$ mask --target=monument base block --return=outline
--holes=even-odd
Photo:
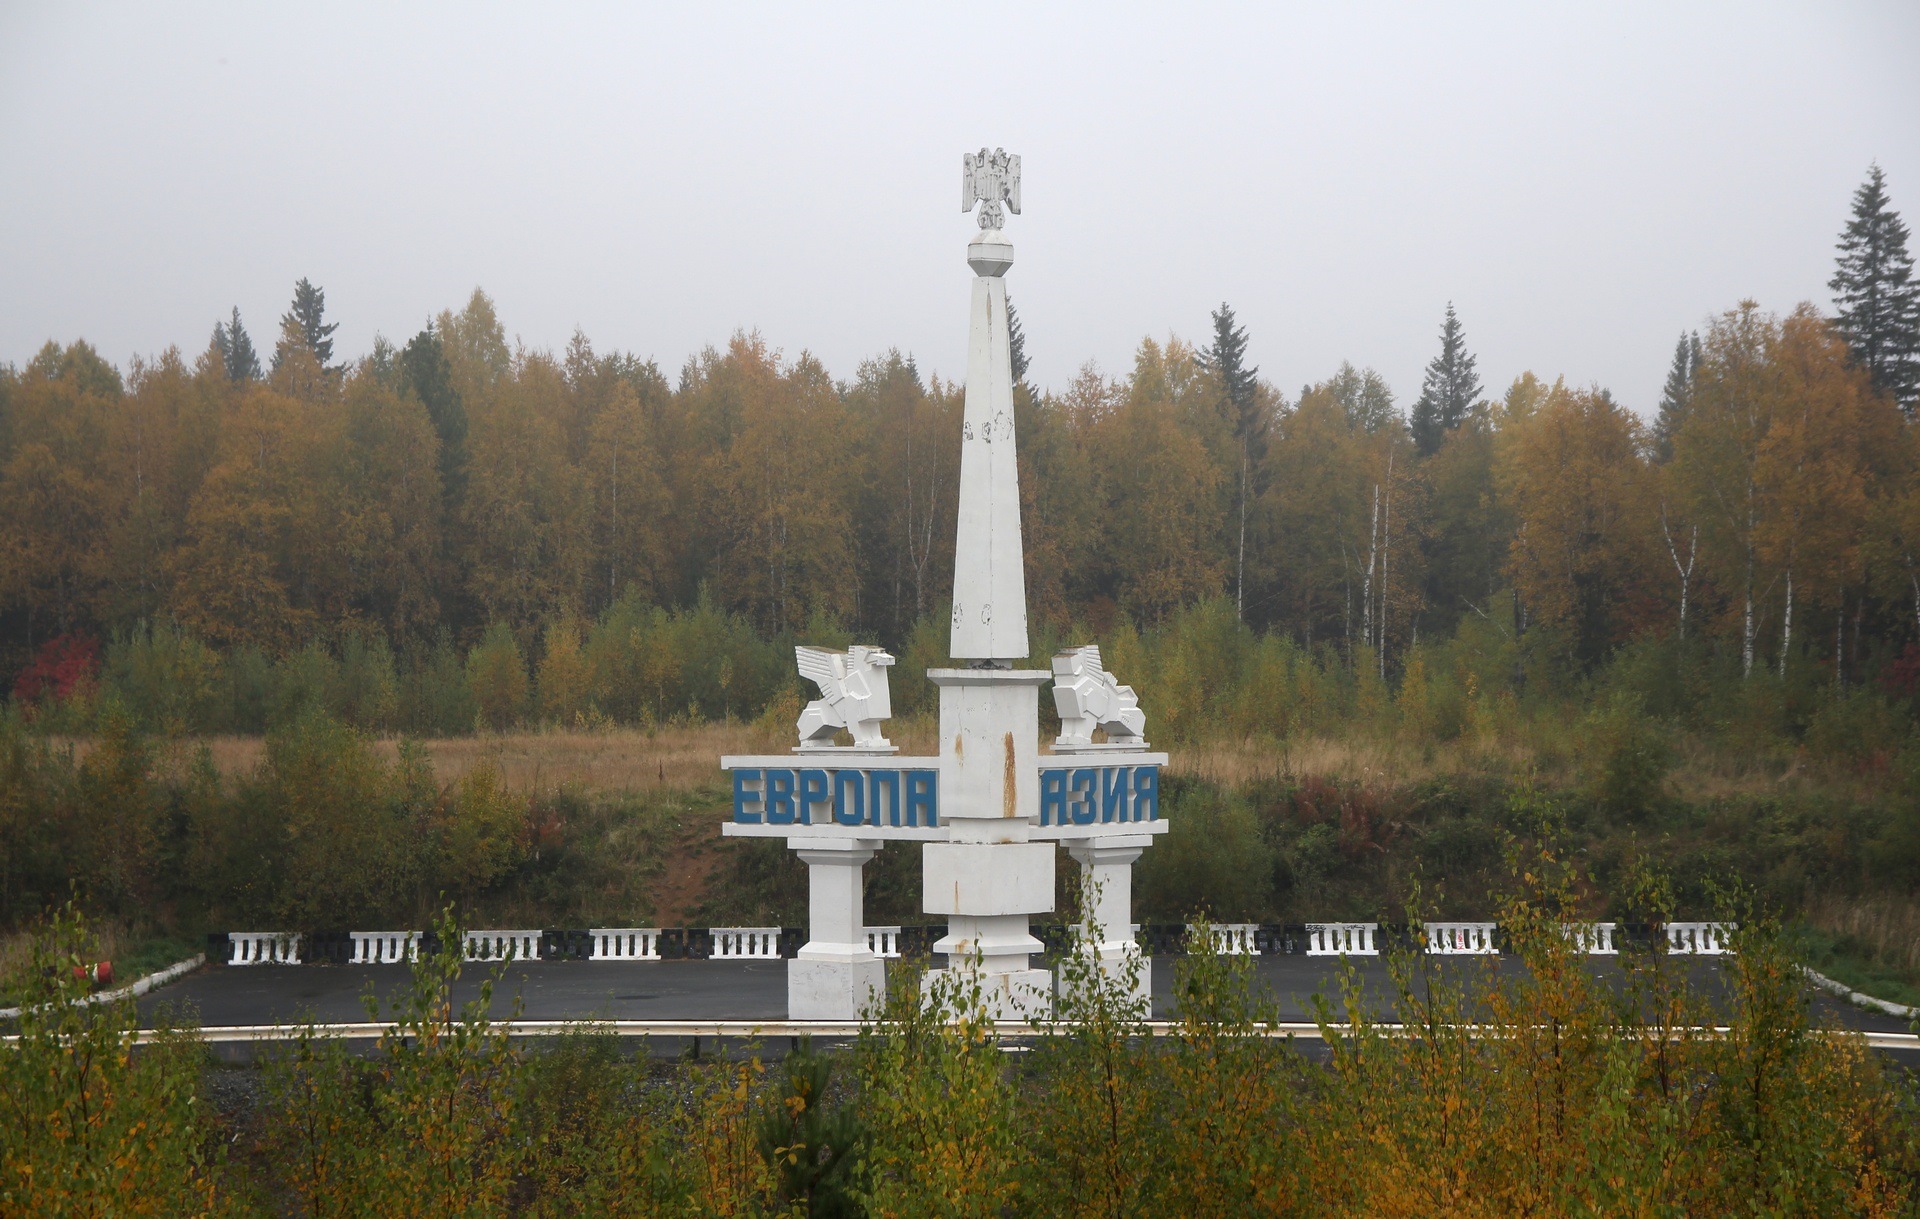
[[[799,958],[788,962],[788,1015],[790,1019],[855,1020],[885,999],[885,962],[870,956],[864,960],[824,960]]]
[[[947,1005],[960,1005],[960,1014],[966,1014],[971,1001],[973,978],[979,978],[979,1007],[987,1018],[995,1020],[1028,1020],[1044,1018],[1050,1014],[1053,977],[1048,970],[1026,969],[1000,973],[973,973],[963,967],[928,971],[923,977],[922,992],[923,1002],[932,1003],[937,985]]]
[[[1122,999],[1147,1003],[1151,998],[1152,961],[1133,944],[1102,945],[1086,966],[1063,964],[1059,972],[1059,993],[1077,999],[1087,998],[1071,993],[1082,986],[1099,985]]]

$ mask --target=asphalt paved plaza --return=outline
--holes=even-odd
[[[491,1015],[539,1020],[783,1020],[786,1015],[786,961],[669,960],[654,962],[534,961],[505,965],[494,988]],[[389,1017],[392,1000],[408,987],[407,967],[318,965],[207,966],[142,998],[139,1005],[149,1022],[162,1005],[207,1027],[367,1021],[364,994],[380,999],[379,1018]],[[1270,955],[1252,959],[1257,986],[1272,997],[1281,1021],[1313,1020],[1312,995],[1323,994],[1339,1017],[1343,978],[1352,977],[1365,1010],[1376,1019],[1395,1020],[1394,985],[1385,959]],[[1810,989],[1814,1020],[1818,1025],[1882,1032],[1907,1032],[1904,1020],[1862,1011]],[[1512,958],[1429,958],[1419,964],[1470,985],[1490,968],[1505,971],[1520,968]],[[1181,957],[1163,956],[1153,959],[1153,1017],[1175,1015],[1174,991]],[[1667,959],[1663,967],[1682,971],[1707,995],[1718,995],[1727,962],[1715,958]],[[477,999],[482,981],[499,967],[469,964],[455,988],[457,1002]],[[1615,959],[1589,958],[1589,967],[1619,987],[1624,975]]]

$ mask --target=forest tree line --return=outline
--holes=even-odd
[[[950,594],[962,385],[922,375],[910,357],[889,351],[838,382],[807,352],[788,359],[751,333],[697,354],[671,377],[650,359],[599,350],[581,333],[559,354],[513,346],[483,291],[397,347],[381,338],[359,361],[336,360],[322,292],[303,279],[264,362],[236,310],[196,355],[173,349],[119,371],[82,340],[0,369],[0,668],[29,696],[94,643],[172,632],[220,653],[283,660],[318,642],[336,655],[365,646],[428,661],[496,640],[531,658],[619,616],[714,614],[765,639],[856,636],[903,648],[940,619]],[[1503,632],[1526,661],[1580,672],[1645,636],[1691,638],[1736,658],[1743,678],[1814,663],[1839,685],[1881,677],[1920,634],[1920,289],[1877,167],[1856,195],[1834,279],[1835,313],[1806,304],[1780,315],[1743,300],[1679,339],[1659,411],[1648,423],[1604,389],[1523,373],[1499,391],[1484,387],[1451,305],[1419,398],[1407,409],[1376,372],[1347,364],[1291,395],[1259,377],[1231,308],[1221,306],[1205,344],[1144,339],[1121,377],[1088,367],[1058,392],[1028,384],[1023,336],[1014,347],[1030,613],[1057,638],[1155,625],[1217,598],[1252,630],[1283,636],[1320,662],[1396,678],[1420,640],[1445,640],[1469,617]]]

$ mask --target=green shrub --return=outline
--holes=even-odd
[[[326,705],[330,713],[343,722],[367,732],[385,731],[394,727],[399,707],[399,686],[393,655],[384,635],[348,632],[342,638],[332,687],[327,692]]]
[[[537,716],[543,723],[568,728],[583,717],[589,706],[589,673],[581,650],[578,626],[569,619],[554,619],[546,628],[537,679]]]
[[[517,1055],[490,1015],[495,976],[483,980],[476,998],[457,1003],[453,990],[462,973],[461,929],[448,911],[435,921],[436,950],[423,953],[412,968],[410,986],[395,999],[374,1060],[362,1062],[307,1029],[273,1067],[269,1092],[274,1106],[270,1143],[280,1161],[290,1164],[289,1183],[310,1214],[389,1214],[400,1208],[437,1216],[490,1216],[506,1212],[509,1188],[523,1160],[522,1144],[510,1137],[515,1119]],[[383,1020],[378,1002],[370,993],[366,999],[369,1020]]]
[[[339,929],[398,919],[410,914],[425,870],[423,830],[432,817],[435,788],[423,757],[404,751],[396,764],[384,763],[360,734],[317,711],[268,737],[266,757],[259,773],[207,811],[214,823],[200,836],[220,843],[210,851],[211,870],[226,883],[212,894],[216,908],[263,913],[292,928]]]
[[[464,663],[443,630],[432,647],[415,653],[411,658],[400,687],[397,713],[400,727],[406,731],[426,736],[446,736],[467,734],[474,730],[479,714]]]
[[[0,918],[10,921],[36,917],[55,901],[75,895],[91,910],[121,916],[146,916],[162,888],[159,868],[166,850],[166,793],[154,773],[149,744],[113,697],[98,716],[98,734],[82,757],[71,746],[57,747],[27,726],[17,708],[0,709]]]
[[[1645,715],[1639,697],[1622,693],[1582,720],[1575,745],[1584,783],[1591,800],[1610,813],[1631,819],[1644,817],[1659,807],[1665,796],[1665,784],[1675,762],[1671,727]]]
[[[953,973],[942,971],[923,1002],[921,970],[910,965],[891,971],[885,1005],[861,1031],[855,1060],[868,1136],[855,1196],[869,1214],[897,1216],[986,1217],[1018,1212],[1018,1169],[1024,1142],[1014,1120],[1014,1098],[991,1022],[983,1019],[978,988],[957,984]]]
[[[924,675],[931,668],[950,667],[950,606],[916,621],[898,656],[896,665],[889,671],[890,695],[896,718],[937,715],[937,689]]]
[[[1200,910],[1221,921],[1240,921],[1260,918],[1272,905],[1273,855],[1247,802],[1208,786],[1163,780],[1163,812],[1171,827],[1142,858],[1136,869],[1136,908],[1143,916],[1161,920],[1181,919]]]
[[[225,664],[227,716],[224,729],[239,733],[258,734],[266,731],[274,715],[277,681],[273,663],[260,648],[248,645],[228,653]]]
[[[316,713],[339,717],[334,704],[342,687],[340,662],[322,642],[314,641],[272,666],[272,703],[267,722],[268,730],[284,729]]]
[[[784,641],[762,639],[744,618],[721,611],[704,596],[692,609],[675,612],[651,606],[631,595],[612,605],[590,632],[584,646],[594,707],[619,723],[647,725],[688,718],[753,718],[783,691],[796,689],[791,647]],[[823,624],[823,637],[835,633]]]
[[[504,791],[496,768],[484,764],[460,778],[451,801],[446,804],[441,826],[441,857],[438,873],[439,882],[454,892],[471,893],[485,889],[511,872],[525,856],[528,844],[528,805],[525,797]],[[425,758],[415,755],[422,773],[426,771]]]
[[[103,665],[102,686],[120,698],[143,728],[171,735],[219,730],[229,718],[222,704],[222,661],[213,650],[167,620],[152,624],[143,621],[124,635],[117,634],[108,645]]]
[[[650,1085],[647,1058],[623,1052],[617,1037],[588,1025],[549,1040],[520,1060],[513,1108],[517,1126],[515,1141],[526,1148],[517,1191],[529,1216],[570,1218],[577,1215],[663,1214],[688,1200],[673,1161],[678,1147],[667,1142],[674,1113],[664,1089]]]
[[[1854,768],[1884,768],[1895,758],[1912,730],[1912,720],[1899,712],[1882,693],[1870,690],[1856,690],[1828,698],[1814,713],[1808,725],[1804,742],[1808,755],[1819,761]]]
[[[848,1188],[856,1178],[865,1135],[864,1124],[849,1098],[832,1096],[833,1063],[827,1056],[814,1052],[810,1039],[803,1039],[787,1054],[776,1077],[778,1089],[762,1100],[755,1136],[759,1153],[775,1174],[774,1203],[819,1219],[852,1219],[860,1213]]]
[[[496,622],[467,657],[468,680],[481,724],[498,732],[518,724],[527,711],[529,694],[528,672],[520,646],[510,627],[505,622]]]

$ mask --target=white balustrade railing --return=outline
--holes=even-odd
[[[362,965],[393,964],[417,960],[421,935],[417,932],[349,932],[353,950],[349,964]]]
[[[538,930],[482,930],[465,932],[463,936],[464,957],[468,961],[497,961],[511,959],[522,961],[539,959],[539,946],[542,933]]]
[[[1258,924],[1237,924],[1212,923],[1206,925],[1214,954],[1226,956],[1242,956],[1261,955],[1256,940]],[[1201,926],[1189,924],[1189,935],[1197,933]]]
[[[1305,951],[1308,956],[1379,956],[1378,923],[1307,923]],[[535,930],[487,930],[464,932],[463,952],[468,961],[539,960],[542,932]],[[661,959],[658,928],[591,928],[589,959],[596,961],[656,961]],[[1494,922],[1475,921],[1425,923],[1428,953],[1439,955],[1497,955]],[[713,960],[780,960],[781,927],[716,927],[710,929]],[[231,965],[299,964],[302,935],[288,932],[230,932]],[[1675,922],[1664,925],[1666,952],[1676,955],[1727,955],[1737,924],[1721,922]],[[396,964],[418,959],[422,933],[397,932],[350,932],[352,965]],[[1619,954],[1617,922],[1561,923],[1560,929],[1578,952],[1594,956]],[[1257,923],[1216,923],[1206,925],[1216,954],[1258,956]],[[866,945],[877,958],[900,958],[902,927],[863,927]],[[1137,938],[1140,924],[1130,926]]]
[[[660,961],[659,942],[660,931],[656,928],[595,928],[589,930],[590,944],[589,961]]]
[[[763,960],[779,959],[780,927],[715,927],[710,929],[712,940],[712,959],[740,959]]]
[[[245,966],[264,964],[298,964],[300,960],[299,952],[301,936],[297,933],[275,932],[230,932],[228,937],[231,946],[230,965]]]
[[[1495,924],[1491,922],[1431,922],[1424,925],[1427,941],[1426,953],[1437,955],[1499,955],[1494,942]]]
[[[1673,922],[1665,924],[1667,952],[1674,955],[1725,955],[1731,953],[1731,937],[1738,924],[1717,922]]]
[[[1307,956],[1355,955],[1379,956],[1377,922],[1360,923],[1307,923]]]
[[[1573,945],[1576,952],[1592,955],[1617,955],[1619,950],[1616,942],[1617,922],[1594,922],[1562,924],[1561,931]]]

